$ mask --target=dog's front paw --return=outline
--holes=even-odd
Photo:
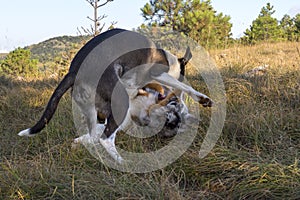
[[[193,98],[193,99],[204,107],[212,107],[214,103],[209,97],[204,94],[200,93],[201,92],[194,91],[194,92],[189,95]]]
[[[204,107],[212,107],[213,106],[213,102],[209,97],[205,96],[201,96],[203,95],[199,96],[198,95],[199,101],[198,102]]]

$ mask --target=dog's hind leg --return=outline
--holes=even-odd
[[[80,114],[84,116],[85,119],[87,124],[88,132],[89,133],[91,137],[95,137],[96,139],[97,131],[97,112],[95,104],[95,96],[92,94],[94,93],[93,89],[90,85],[80,82],[79,82],[73,87],[72,96],[73,100],[75,101],[76,105],[79,109]]]
[[[100,142],[112,158],[119,163],[123,163],[123,159],[118,152],[115,145],[115,139],[116,135],[119,130],[118,126],[115,121],[112,115],[111,114],[107,120],[107,124],[102,135],[101,134]]]
[[[76,147],[77,144],[91,143],[95,143],[99,141],[99,134],[100,136],[103,132],[104,128],[101,127],[100,124],[97,124],[97,114],[95,110],[91,106],[90,108],[83,110],[85,109],[81,109],[82,113],[81,113],[85,120],[84,120],[86,123],[86,125],[82,125],[84,124],[84,121],[81,125],[79,125],[85,127],[80,130],[81,131],[86,131],[86,127],[88,132],[86,134],[82,135],[79,137],[74,139],[73,144],[74,144],[73,147]]]
[[[97,112],[95,108],[91,107],[92,108],[87,109],[85,113],[86,119],[87,124],[89,133],[91,137],[96,138],[97,136]]]
[[[111,136],[105,139],[100,138],[100,142],[102,145],[106,150],[111,157],[116,161],[121,164],[123,162],[123,158],[121,156],[118,152],[115,145],[115,140],[116,134],[118,131],[118,129],[114,131],[111,135]]]

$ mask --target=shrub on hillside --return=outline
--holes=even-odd
[[[2,75],[23,76],[27,77],[36,75],[38,71],[38,65],[37,67],[38,61],[35,59],[31,59],[31,52],[28,50],[20,48],[18,48],[6,55],[5,59],[0,62],[0,72]]]

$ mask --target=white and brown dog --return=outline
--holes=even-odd
[[[121,125],[119,126],[117,130],[127,132],[130,128],[134,127],[134,123],[137,123],[137,126],[144,126],[138,132],[139,135],[132,135],[135,137],[140,137],[147,138],[152,136],[155,134],[162,138],[171,137],[177,134],[179,129],[183,127],[183,124],[195,123],[196,118],[188,112],[188,108],[187,107],[182,99],[182,92],[177,90],[172,90],[162,85],[155,82],[151,82],[139,90],[135,97],[130,99],[127,114]],[[115,138],[113,135],[108,141],[100,140],[101,144],[109,150],[107,151],[115,160],[120,161],[122,160],[115,147]],[[91,137],[89,133],[88,133],[75,139],[71,147],[76,147],[80,144],[89,144],[97,142],[95,137]],[[99,123],[97,126],[97,132],[100,136],[103,133],[107,123]],[[97,120],[104,122],[106,121],[105,116],[100,114]],[[138,124],[142,121],[147,124],[147,128],[144,124]],[[129,133],[130,135],[137,134],[136,129],[133,133]]]
[[[91,40],[77,53],[72,62],[69,71],[60,83],[53,93],[43,114],[40,119],[33,127],[19,132],[18,136],[33,136],[42,130],[51,119],[63,94],[70,88],[73,87],[72,96],[76,103],[81,109],[86,119],[89,133],[92,138],[98,138],[97,129],[97,115],[105,116],[107,122],[103,133],[99,139],[101,143],[114,159],[121,163],[122,159],[115,149],[114,142],[117,131],[123,126],[123,122],[131,118],[125,117],[130,115],[133,120],[142,125],[149,125],[149,119],[143,109],[136,112],[132,107],[132,100],[139,95],[139,90],[149,83],[153,81],[183,92],[190,96],[205,107],[211,107],[213,103],[209,97],[195,90],[191,87],[179,81],[181,73],[183,75],[185,66],[191,58],[191,52],[188,50],[183,58],[178,58],[165,50],[157,48],[154,43],[144,36],[138,33],[121,29],[113,29],[99,35]],[[121,114],[117,117],[113,112],[113,106],[119,106]],[[117,53],[125,48],[132,49],[121,55]],[[93,76],[99,78],[95,86],[95,82],[89,82]],[[115,94],[114,90],[117,85],[121,85],[121,90]],[[95,71],[104,69],[100,77]],[[83,78],[78,75],[84,71]],[[147,97],[151,104],[154,102]],[[108,63],[106,59],[108,56],[110,59]]]

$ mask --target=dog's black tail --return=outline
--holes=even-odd
[[[69,72],[63,79],[55,90],[50,99],[43,114],[38,122],[31,128],[22,131],[17,134],[20,136],[33,136],[37,133],[41,131],[51,119],[55,112],[58,104],[61,98],[67,90],[73,86],[75,80],[76,74],[71,72]]]

